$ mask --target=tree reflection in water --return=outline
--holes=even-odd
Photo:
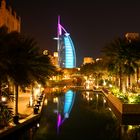
[[[140,140],[140,129],[139,125],[134,126],[126,125],[121,125],[119,121],[114,114],[111,109],[108,105],[108,103],[105,98],[101,92],[85,91],[78,91],[74,93],[70,90],[71,95],[73,93],[75,97],[74,96],[74,101],[71,106],[66,109],[66,110],[70,110],[70,112],[66,111],[65,113],[64,109],[66,104],[65,102],[66,98],[65,99],[66,92],[57,97],[58,101],[54,103],[53,101],[53,97],[57,98],[54,94],[50,94],[53,96],[52,99],[48,100],[48,104],[44,109],[42,114],[40,123],[40,127],[34,135],[34,140],[43,140],[50,139],[50,140],[54,139],[59,140],[59,139],[63,140],[74,139],[82,139],[91,140],[91,136],[94,140]],[[66,105],[70,106],[70,102]]]

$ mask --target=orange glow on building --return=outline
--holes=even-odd
[[[53,63],[57,68],[58,66],[58,52],[54,52],[53,57]]]
[[[128,40],[134,40],[139,39],[140,35],[139,37],[139,33],[132,32],[134,33],[126,33],[125,36],[127,39]]]
[[[84,57],[84,61],[83,64],[92,63],[94,63],[94,61],[92,57]]]
[[[12,8],[9,6],[7,9],[6,0],[2,0],[1,2],[0,13],[0,27],[5,26],[8,28],[8,32],[16,31],[20,32],[21,20],[21,18],[17,16],[15,11],[12,11]]]

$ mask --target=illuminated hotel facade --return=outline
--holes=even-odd
[[[58,64],[60,68],[75,68],[76,66],[76,55],[74,45],[71,39],[70,35],[64,28],[60,23],[60,16],[58,16],[58,20],[57,35],[57,43],[58,59]]]

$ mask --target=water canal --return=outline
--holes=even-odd
[[[48,98],[48,102],[47,106],[45,106],[40,122],[40,126],[37,130],[33,136],[33,140],[50,140],[54,139],[59,140],[59,139],[63,140],[82,139],[89,140],[87,139],[102,140],[140,140],[140,129],[139,125],[131,126],[133,125],[121,125],[119,121],[115,116],[108,104],[105,98],[101,92],[81,91],[76,91],[68,90],[66,93],[61,96],[53,98]]]
[[[48,93],[46,99],[47,99],[44,105],[40,121],[36,124],[33,124],[27,128],[15,134],[9,139],[20,140],[71,140],[75,139],[90,140],[92,139],[97,140],[140,140],[140,125],[124,125],[120,124],[119,120],[114,114],[112,110],[109,106],[102,92],[96,91],[78,91],[68,90],[56,97],[56,94]]]

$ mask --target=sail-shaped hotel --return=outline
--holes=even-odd
[[[70,35],[60,23],[60,16],[58,16],[58,20],[57,35],[57,43],[58,59],[58,64],[60,68],[75,68],[76,66],[76,55],[74,46],[71,38]]]

